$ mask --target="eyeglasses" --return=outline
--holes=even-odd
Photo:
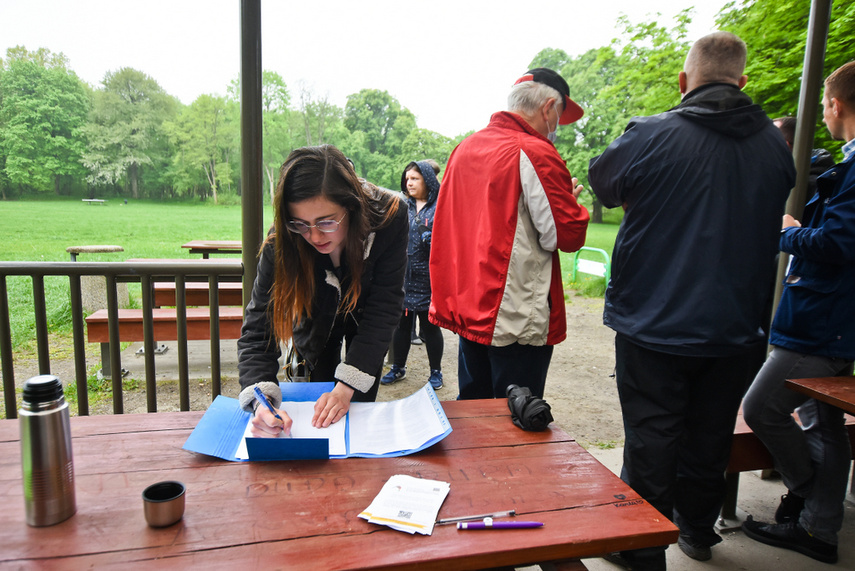
[[[285,225],[290,232],[301,234],[308,234],[312,228],[317,228],[320,232],[327,233],[332,233],[338,230],[341,222],[348,212],[345,212],[343,216],[338,221],[334,220],[322,220],[313,225],[306,224],[305,222],[293,220],[285,222]]]

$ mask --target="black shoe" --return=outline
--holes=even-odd
[[[646,549],[617,552],[610,553],[601,557],[605,560],[624,569],[631,571],[666,571],[666,560],[664,548]]]
[[[694,540],[690,537],[681,534],[678,539],[678,545],[682,552],[689,557],[695,560],[702,561],[707,561],[711,559],[711,549],[709,545],[704,545]]]
[[[811,536],[805,529],[795,522],[783,524],[770,524],[754,521],[750,515],[742,525],[742,529],[746,536],[765,544],[793,550],[825,563],[835,564],[838,560],[837,546],[817,539]]]
[[[605,555],[601,558],[623,569],[631,570],[631,564],[623,558],[620,552],[614,552]]]
[[[781,524],[793,522],[798,523],[800,514],[804,507],[805,499],[791,492],[789,492],[781,497],[781,501],[775,513],[775,519],[776,523]]]

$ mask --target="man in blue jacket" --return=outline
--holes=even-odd
[[[762,109],[740,90],[745,84],[746,45],[736,35],[720,32],[700,38],[691,48],[678,79],[683,102],[665,113],[633,119],[622,135],[590,163],[589,181],[594,192],[606,207],[624,206],[625,213],[615,244],[611,277],[606,293],[604,323],[616,331],[616,377],[625,430],[622,479],[680,527],[679,547],[690,557],[704,561],[711,557],[710,547],[722,540],[713,529],[725,495],[724,475],[740,400],[764,358],[768,314],[772,296],[778,238],[785,202],[795,180],[794,162],[783,138]],[[632,569],[665,569],[665,547],[621,553]]]
[[[789,490],[776,511],[774,525],[748,520],[742,525],[746,535],[761,542],[795,550],[825,563],[837,562],[837,534],[842,525],[847,481],[850,465],[850,448],[842,410],[784,388],[784,379],[841,376],[840,382],[855,382],[852,376],[855,350],[855,167],[855,61],[832,73],[825,82],[824,120],[833,139],[848,141],[843,148],[845,160],[817,177],[817,193],[804,209],[804,225],[785,214],[779,249],[792,257],[771,334],[772,352],[750,388],[743,405],[745,420],[772,453],[776,466]],[[797,408],[804,430],[796,423],[791,414]]]

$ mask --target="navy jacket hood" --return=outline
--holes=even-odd
[[[686,95],[681,103],[671,110],[693,122],[719,133],[738,139],[745,138],[755,134],[767,127],[769,118],[759,105],[753,104],[752,99],[733,84],[715,83],[701,86]]]

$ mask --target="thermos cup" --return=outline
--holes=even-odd
[[[76,508],[69,412],[69,407],[65,400],[61,381],[54,375],[40,375],[27,380],[23,389],[23,403],[19,413],[26,523],[32,526],[49,526],[63,521],[74,515]]]

